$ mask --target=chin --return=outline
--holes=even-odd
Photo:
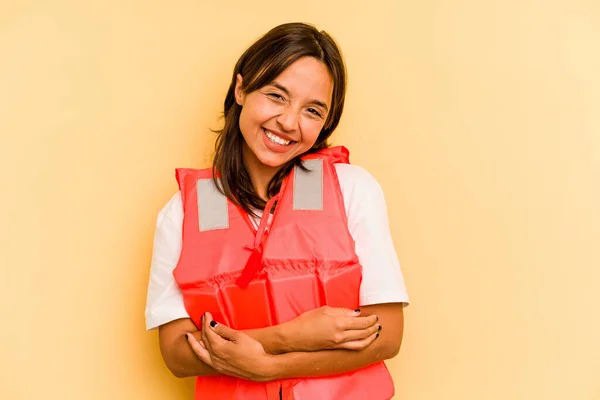
[[[281,167],[288,161],[288,157],[280,157],[274,156],[276,157],[269,156],[271,157],[259,157],[258,159],[260,163],[268,167],[273,168],[277,168]]]

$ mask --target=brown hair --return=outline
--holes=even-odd
[[[312,149],[307,153],[328,147],[327,141],[337,126],[343,111],[346,88],[346,70],[341,52],[332,37],[324,31],[318,31],[314,26],[302,23],[287,23],[276,27],[269,31],[246,50],[236,64],[233,72],[233,76],[224,103],[224,117],[225,123],[223,129],[218,131],[213,164],[213,172],[216,180],[217,173],[221,180],[220,188],[229,199],[250,214],[254,214],[253,209],[263,209],[266,205],[264,200],[257,195],[243,161],[242,153],[244,142],[239,126],[239,120],[242,108],[235,100],[236,75],[240,74],[243,78],[243,92],[250,93],[269,84],[290,65],[302,57],[313,57],[323,62],[328,68],[334,84],[330,111],[323,127]],[[275,175],[268,185],[267,194],[269,198],[277,194],[284,179],[296,165],[303,167],[299,156],[284,165]]]

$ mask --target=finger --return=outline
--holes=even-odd
[[[340,328],[344,330],[361,330],[366,329],[373,326],[377,324],[379,318],[375,315],[370,315],[370,316],[350,318],[346,317],[339,319],[338,323]]]
[[[361,340],[351,341],[340,344],[337,348],[342,349],[359,351],[364,349],[371,345],[379,336],[379,332],[377,332],[366,338]]]
[[[187,340],[195,354],[200,358],[203,362],[212,367],[212,362],[210,354],[202,342],[199,342],[192,334],[186,333]]]
[[[350,317],[350,318],[359,316],[361,311],[360,310],[360,309],[353,310],[348,308],[340,307],[328,307],[325,311],[326,314],[333,316],[339,316]]]
[[[212,330],[220,336],[225,339],[234,342],[238,341],[240,333],[237,331],[225,325],[215,322],[217,321],[212,321],[210,324]]]
[[[207,349],[207,350],[212,351],[211,344],[208,338],[207,333],[210,329],[209,321],[207,321],[206,314],[208,313],[205,313],[202,318],[202,339],[203,343]]]
[[[342,337],[341,343],[360,340],[365,339],[375,334],[381,330],[381,325],[375,324],[365,329],[357,330],[348,330],[343,332]]]
[[[214,331],[213,326],[215,327],[220,324],[218,324],[212,319],[212,315],[208,312],[204,315],[204,323],[205,329],[203,332],[203,338],[205,341],[205,343],[211,352],[215,351],[214,347],[224,343],[228,342],[228,340],[223,338]]]

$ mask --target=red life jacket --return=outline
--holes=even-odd
[[[208,310],[216,321],[238,330],[267,327],[289,321],[306,311],[326,305],[356,309],[359,304],[359,288],[362,277],[361,268],[354,250],[354,242],[347,228],[347,218],[334,163],[348,163],[348,151],[341,146],[303,157],[307,171],[297,167],[283,182],[279,196],[269,201],[257,231],[245,211],[228,200],[215,186],[211,170],[177,169],[177,178],[182,196],[184,211],[182,252],[173,275],[182,292],[186,309],[196,326],[201,327],[201,316]],[[225,376],[197,377],[195,398],[217,400],[275,400],[281,398],[300,400],[388,400],[394,395],[393,383],[384,362],[380,362],[362,369],[339,375],[318,378],[285,380],[261,383]],[[276,198],[278,202],[269,231],[265,233],[271,207]]]

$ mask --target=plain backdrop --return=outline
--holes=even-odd
[[[0,398],[8,400],[192,399],[193,381],[173,378],[162,363],[155,332],[144,331],[144,309],[154,227],[158,211],[176,191],[175,167],[204,167],[210,162],[219,115],[234,63],[248,45],[274,25],[292,21],[311,22],[333,34],[345,52],[349,73],[347,108],[333,142],[350,148],[352,162],[369,170],[382,185],[387,199],[392,234],[413,304],[406,310],[406,330],[401,354],[388,363],[397,387],[397,400],[600,400],[600,316],[597,310],[600,271],[600,2],[579,0],[266,1],[1,0],[0,15]]]

